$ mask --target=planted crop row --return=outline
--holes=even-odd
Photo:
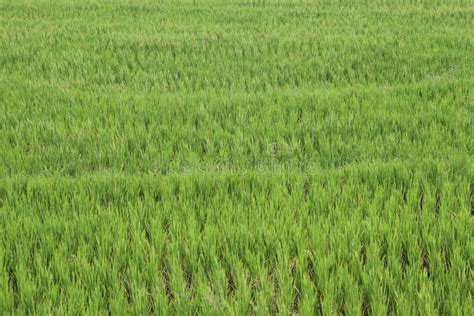
[[[73,179],[63,177],[17,178],[2,183],[0,266],[2,270],[1,305],[3,311],[90,313],[101,311],[147,313],[220,313],[228,311],[238,314],[250,313],[340,313],[457,314],[468,313],[472,305],[472,216],[472,170],[459,165],[429,163],[411,168],[399,163],[357,166],[334,171],[309,174],[263,174],[159,177],[149,176],[92,175]]]

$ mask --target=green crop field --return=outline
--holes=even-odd
[[[271,315],[474,315],[474,2],[470,0],[278,0],[252,1],[184,0],[177,1],[113,0],[0,0],[0,315],[16,314],[99,315],[109,314],[168,315]]]

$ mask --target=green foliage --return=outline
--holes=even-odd
[[[0,0],[0,314],[226,314],[427,314],[469,315],[473,311],[474,213],[473,46],[473,4],[463,0],[351,1],[144,1],[16,1]]]

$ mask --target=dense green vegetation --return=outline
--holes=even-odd
[[[130,313],[141,314],[375,314],[473,314],[474,220],[474,102],[472,92],[474,84],[474,3],[462,0],[378,1],[288,1],[104,1],[0,1],[0,314],[79,314]]]

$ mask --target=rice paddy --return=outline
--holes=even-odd
[[[176,1],[16,1],[0,0],[0,314],[196,314],[407,315],[469,315],[473,313],[474,215],[474,101],[472,92],[474,84],[474,4],[463,0],[403,1],[288,1]]]

